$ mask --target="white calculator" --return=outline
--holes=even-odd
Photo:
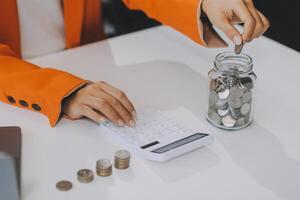
[[[136,123],[136,128],[124,127],[118,127],[109,122],[101,125],[100,126],[101,131],[108,136],[120,141],[133,151],[143,156],[144,158],[156,161],[166,161],[201,147],[208,145],[213,142],[213,138],[211,134],[209,134],[203,122],[197,119],[191,112],[184,108],[177,108],[179,109],[164,111],[158,111],[147,109],[143,109],[142,111],[138,111]]]

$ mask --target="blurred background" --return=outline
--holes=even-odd
[[[300,51],[300,0],[256,0],[255,4],[258,9],[267,16],[271,23],[271,27],[270,28],[265,35],[298,51]],[[159,23],[146,17],[144,13],[140,11],[134,11],[128,10],[121,0],[102,0],[103,4],[103,12],[105,23],[105,30],[109,37],[112,37],[136,31],[155,26],[159,25]]]

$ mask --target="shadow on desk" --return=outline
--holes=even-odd
[[[254,123],[242,132],[237,131],[235,132],[229,132],[218,135],[218,139],[223,145],[237,165],[247,172],[257,183],[277,194],[281,199],[299,200],[300,196],[300,192],[299,188],[300,184],[300,162],[297,161],[288,157],[276,136],[259,124]]]
[[[206,107],[206,78],[201,75],[196,73],[188,66],[186,64],[172,61],[162,60],[156,60],[142,63],[115,68],[113,82],[117,85],[126,85],[125,91],[135,91],[135,95],[134,98],[139,107],[152,107],[163,110],[175,109],[182,106],[188,109],[196,115],[200,120],[204,121],[205,119],[204,115]],[[175,182],[192,176],[218,164],[218,156],[212,152],[209,148],[203,148],[189,153],[183,156],[162,164],[153,162],[148,162],[147,166],[163,180],[168,183]],[[135,77],[134,79],[128,77]],[[109,69],[110,71],[114,69]]]
[[[206,93],[207,79],[200,74],[196,73],[187,65],[183,63],[165,60],[152,60],[142,63],[131,65],[127,65],[117,66],[109,51],[106,51],[106,62],[111,57],[110,63],[100,64],[104,66],[101,70],[101,78],[106,81],[120,88],[127,93],[137,107],[149,107],[164,110],[174,109],[180,107],[185,107],[195,114],[200,120],[205,121],[206,99]],[[147,166],[152,170],[165,182],[175,182],[202,172],[211,167],[217,165],[218,161],[218,157],[208,148],[202,148],[174,160],[164,163],[164,167],[159,163],[149,162]],[[96,80],[100,78],[99,77],[92,77]],[[110,76],[109,80],[105,79]],[[108,45],[107,49],[111,48]]]

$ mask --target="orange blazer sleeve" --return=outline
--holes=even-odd
[[[0,101],[23,108],[28,109],[42,113],[47,116],[52,127],[57,123],[61,113],[61,108],[62,100],[72,92],[84,84],[86,81],[65,72],[48,68],[42,68],[17,58],[17,56],[12,52],[8,46],[0,44]]]
[[[201,11],[201,0],[123,0],[127,7],[131,9],[137,9],[142,10],[146,13],[148,17],[153,18],[165,25],[170,26],[176,30],[184,34],[196,42],[202,45],[207,46],[203,38],[203,31],[202,24],[200,19]]]

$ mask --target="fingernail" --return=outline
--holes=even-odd
[[[124,124],[123,120],[120,119],[118,121],[117,120],[118,126],[123,127],[124,125]]]
[[[233,41],[235,45],[241,45],[242,44],[242,40],[240,35],[236,35],[235,37],[234,35]]]
[[[130,128],[131,127],[135,127],[136,124],[134,120],[130,120],[129,123]]]

